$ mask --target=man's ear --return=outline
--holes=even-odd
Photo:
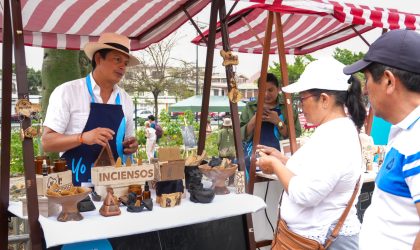
[[[388,95],[393,93],[395,91],[397,78],[395,76],[391,71],[387,70],[385,70],[384,73],[384,77],[383,81],[385,81],[386,87],[385,85],[386,91],[386,92]]]
[[[97,66],[98,64],[99,66],[101,57],[100,53],[96,53],[96,51],[93,58],[93,61],[94,59]]]

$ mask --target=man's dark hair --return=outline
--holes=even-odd
[[[148,118],[149,120],[154,121],[155,121],[155,119],[154,115],[149,115]]]
[[[394,74],[403,84],[407,89],[407,90],[415,92],[420,93],[420,74],[413,73],[408,71],[402,70],[384,65],[379,63],[373,62],[375,63],[370,64],[366,69],[371,74],[374,81],[377,82],[380,80],[383,75],[385,70],[388,70]]]
[[[92,71],[95,70],[96,66],[95,56],[97,52],[98,53],[99,53],[101,57],[101,58],[105,59],[107,54],[111,51],[113,50],[111,49],[101,49],[97,51],[93,54],[91,62],[92,66]]]
[[[267,83],[270,82],[274,84],[278,89],[279,87],[279,82],[277,78],[274,74],[270,73],[267,73],[267,81],[266,81]],[[258,87],[259,87],[261,79],[260,77],[258,80]]]

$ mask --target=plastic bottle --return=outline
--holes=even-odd
[[[143,194],[143,200],[148,199],[152,198],[151,197],[151,194],[149,188],[148,182],[146,180],[144,189]]]
[[[47,176],[48,174],[48,172],[49,168],[45,159],[44,158],[42,165],[42,174],[43,176]]]

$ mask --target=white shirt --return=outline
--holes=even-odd
[[[150,128],[146,128],[148,133],[147,141],[150,142],[155,142],[157,138],[156,134],[156,130],[154,128],[148,127]]]
[[[288,194],[284,192],[281,208],[281,216],[292,231],[308,238],[324,243],[329,228],[333,229],[352,195],[357,181],[362,171],[362,160],[360,144],[357,131],[353,122],[347,117],[332,120],[319,126],[311,137],[288,161],[286,167],[296,175],[289,181]],[[360,229],[360,224],[356,214],[356,208],[353,204],[339,235],[356,235]]]
[[[77,134],[82,132],[87,122],[89,116],[91,99],[87,88],[85,76],[84,78],[78,79],[64,83],[55,88],[50,97],[45,120],[43,124],[44,126],[48,127],[58,133],[68,135]],[[126,120],[126,126],[125,137],[134,136],[134,127],[133,114],[134,106],[132,101],[128,94],[116,84],[110,97],[107,104],[115,104],[115,100],[118,93],[120,94],[120,100]],[[95,103],[104,103],[100,95],[100,88],[95,81],[91,74],[90,74],[93,93],[94,93]]]
[[[420,106],[419,106],[399,123],[392,127],[390,133],[386,156],[375,182],[376,184],[371,204],[365,212],[360,237],[359,245],[360,249],[387,249],[398,250],[411,249],[416,236],[420,229],[420,219],[415,204],[420,202]]]

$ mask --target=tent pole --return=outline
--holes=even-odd
[[[261,132],[262,116],[264,106],[264,102],[266,89],[266,82],[268,65],[269,55],[271,40],[273,21],[273,13],[267,10],[267,15],[268,15],[266,28],[264,42],[263,53],[260,78],[257,108],[256,115],[256,119],[253,138],[253,145],[251,159],[251,163],[249,173],[249,184],[248,193],[253,194],[255,178],[256,166],[255,152],[256,148],[260,141]]]
[[[185,7],[183,7],[183,10],[185,14],[189,19],[194,28],[196,29],[197,33],[199,33],[201,37],[201,38],[207,46],[207,40],[204,35],[199,28],[195,21],[194,21],[189,13]],[[196,93],[197,95],[197,92]]]
[[[26,182],[25,182],[28,204],[32,204],[28,208],[28,219],[30,230],[30,236],[32,249],[42,249],[42,230],[38,220],[39,214],[34,162],[34,157],[33,142],[32,138],[25,138],[22,143],[23,153],[23,158],[25,177]],[[13,26],[12,24],[14,42],[17,84],[18,98],[21,99],[29,99],[28,86],[26,75],[26,65],[22,21],[21,0],[11,1],[12,18]],[[21,124],[23,130],[24,130],[31,126],[31,119],[25,117]]]
[[[275,26],[279,59],[281,68],[282,78],[282,87],[287,86],[289,83],[288,75],[284,41],[283,32],[280,13],[274,13]],[[290,145],[292,155],[297,149],[296,136],[296,132],[295,128],[292,101],[292,97],[290,93],[284,93],[285,98],[286,102],[285,103],[286,107],[287,127],[289,134]]]
[[[212,74],[213,66],[214,53],[216,32],[217,24],[217,16],[220,0],[212,0],[211,6],[210,19],[208,39],[207,47],[205,73],[204,78],[204,82],[202,104],[202,110],[200,118],[200,125],[198,145],[197,152],[198,155],[201,155],[205,147],[206,131],[207,122],[208,118],[208,113],[210,97],[210,91]]]
[[[263,42],[255,31],[251,26],[247,20],[246,21],[245,17],[243,17],[240,19],[244,22],[248,29],[253,35],[263,48],[264,45]]]
[[[370,46],[370,43],[361,35],[363,34],[359,34],[361,33],[355,29],[354,25],[351,26],[352,29],[361,39],[367,46]]]
[[[8,216],[9,196],[10,174],[10,154],[11,132],[11,107],[12,85],[12,34],[10,10],[10,1],[4,1],[3,22],[3,44],[2,48],[3,53],[2,72],[2,101],[1,105],[2,109],[1,118],[1,140],[2,144],[1,151],[0,186],[0,244],[0,249],[8,249]]]
[[[244,154],[242,144],[242,140],[240,132],[240,123],[237,103],[234,103],[229,100],[234,136],[235,145],[237,158],[238,160],[239,170],[244,171],[245,167]],[[230,51],[229,37],[228,32],[228,26],[226,22],[221,22],[220,27],[221,25],[221,34],[222,38],[223,50]],[[225,67],[226,75],[228,92],[230,92],[232,88],[230,84],[230,79],[235,77],[232,64]],[[226,11],[224,1],[222,1],[222,5],[220,9],[220,20],[225,20]]]
[[[373,110],[371,105],[370,105],[367,118],[366,117],[365,128],[365,132],[367,135],[371,135],[371,131],[373,122]],[[388,31],[388,29],[383,28],[382,31],[382,35]]]
[[[236,152],[236,157],[238,161],[239,170],[245,172],[245,166],[244,153],[242,145],[242,140],[240,132],[240,123],[237,103],[229,101],[234,134],[234,140]],[[222,42],[223,46],[223,50],[230,51],[229,37],[228,32],[228,28],[226,14],[226,9],[225,2],[224,0],[220,2],[219,15],[219,19],[222,20],[220,24],[221,28]],[[252,216],[251,214],[247,214],[242,216],[244,225],[244,232],[247,237],[248,249],[256,250],[256,245],[253,225]],[[235,77],[233,70],[233,65],[225,66],[228,92],[232,90],[232,87],[230,83],[230,79]],[[249,184],[245,183],[246,192],[250,193],[249,192]]]

